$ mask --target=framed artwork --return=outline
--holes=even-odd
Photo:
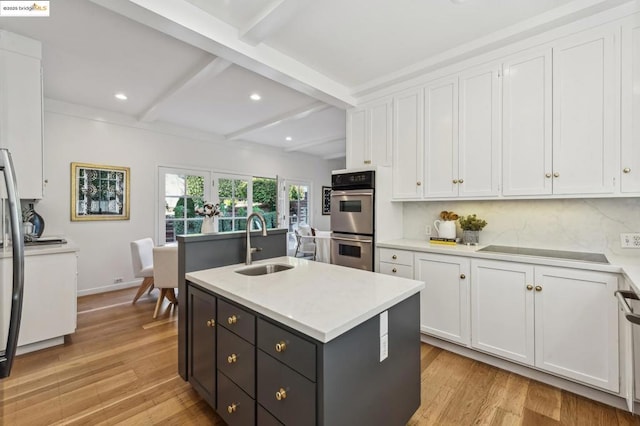
[[[71,162],[71,221],[111,220],[129,220],[130,213],[129,209],[130,189],[130,169],[126,167],[121,167]]]
[[[331,210],[331,187],[326,186],[322,186],[322,215],[329,215]]]

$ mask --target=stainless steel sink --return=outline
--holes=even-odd
[[[251,276],[256,276],[270,274],[292,269],[295,266],[283,264],[262,264],[237,270],[234,272],[241,274]]]

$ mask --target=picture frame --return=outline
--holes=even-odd
[[[331,187],[327,186],[322,186],[322,215],[330,215],[331,211]]]
[[[125,167],[104,165],[85,163],[71,162],[71,221],[123,220],[129,220],[130,216],[130,167]]]

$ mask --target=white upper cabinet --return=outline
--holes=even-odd
[[[392,103],[390,99],[363,107],[347,111],[347,168],[354,168],[370,166],[390,166],[392,153],[391,143],[392,139]]]
[[[605,194],[614,192],[616,138],[616,81],[615,31],[594,31],[577,34],[560,40],[553,48],[553,194]]]
[[[622,29],[622,65],[621,69],[622,87],[622,104],[621,136],[622,140],[621,151],[621,193],[640,193],[640,18],[626,22]]]
[[[500,67],[496,66],[475,68],[460,75],[459,80],[459,130],[458,177],[454,176],[452,181],[458,186],[458,194],[462,197],[478,197],[497,196],[499,192],[500,126]]]
[[[503,155],[502,170],[502,194],[507,196],[516,195],[548,195],[552,193],[552,68],[551,47],[510,58],[503,65],[503,118],[502,151]]]
[[[0,109],[2,113],[0,117],[0,147],[9,149],[16,172],[19,196],[24,199],[40,199],[43,195],[43,172],[42,99],[41,44],[37,41],[4,31],[0,31]]]
[[[410,199],[418,199],[422,197],[423,158],[423,89],[419,88],[404,92],[394,97],[393,156],[392,192],[393,198]]]
[[[458,193],[458,185],[454,182],[458,175],[458,78],[454,77],[442,80],[425,87],[425,115],[424,146],[425,164],[424,177],[425,182],[424,193],[425,197],[430,198],[456,197]]]

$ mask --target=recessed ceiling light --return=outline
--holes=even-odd
[[[261,97],[258,93],[254,93],[250,95],[250,99],[256,101],[260,100],[261,98]]]
[[[128,99],[128,97],[123,93],[117,93],[113,96],[119,100],[123,100],[123,101]]]
[[[288,136],[284,139],[287,141],[292,141],[292,137]]]

